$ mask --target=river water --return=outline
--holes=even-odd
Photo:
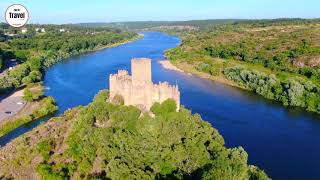
[[[46,95],[55,97],[59,107],[59,115],[67,109],[80,105],[87,105],[98,91],[109,87],[108,77],[110,73],[116,73],[118,69],[125,69],[130,71],[130,59],[136,57],[146,57],[152,59],[152,73],[154,82],[167,81],[173,84],[178,84],[181,92],[181,104],[195,113],[199,113],[203,119],[208,121],[223,135],[227,147],[241,146],[249,153],[249,163],[256,165],[265,170],[269,176],[275,179],[320,179],[320,116],[297,109],[288,109],[277,103],[269,101],[253,93],[186,74],[164,69],[157,61],[164,58],[163,54],[165,50],[175,47],[180,44],[180,38],[160,33],[144,33],[144,39],[107,49],[71,58],[53,66],[47,71],[45,78]],[[0,145],[8,142],[12,139],[31,129],[47,119],[44,119],[19,128],[6,136],[0,139]]]

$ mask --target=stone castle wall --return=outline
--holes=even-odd
[[[133,59],[132,58],[131,63],[132,81],[133,85],[144,85],[148,83],[152,83],[151,74],[151,60],[146,58],[140,58],[138,59]]]
[[[131,59],[131,66],[132,78],[128,73],[128,71],[124,70],[119,70],[117,74],[111,74],[109,78],[110,82],[110,99],[113,99],[116,95],[120,95],[123,97],[125,105],[133,105],[138,107],[141,109],[150,110],[151,106],[156,102],[162,103],[164,101],[170,98],[176,101],[178,112],[180,105],[180,93],[177,85],[175,86],[170,85],[166,82],[161,82],[158,84],[153,84],[151,74],[151,59],[142,58],[140,59]]]

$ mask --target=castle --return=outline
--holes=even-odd
[[[153,84],[152,80],[151,63],[151,59],[143,58],[137,59],[131,59],[131,68],[132,76],[130,76],[126,70],[119,70],[117,74],[111,74],[109,78],[110,87],[110,99],[112,100],[117,95],[122,95],[125,105],[133,105],[143,110],[150,110],[151,106],[156,102],[162,103],[164,101],[170,98],[176,101],[177,109],[178,112],[180,105],[180,93],[177,85],[173,86],[168,84],[168,82],[161,82],[158,84]]]

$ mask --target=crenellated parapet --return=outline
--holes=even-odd
[[[175,100],[178,108],[179,106],[180,108],[180,92],[177,85],[171,85],[167,82],[161,82],[158,84],[154,85],[154,87],[158,93],[158,97],[157,102],[159,102],[161,103],[166,100],[170,98]]]
[[[153,84],[151,79],[151,59],[142,58],[140,59],[132,59],[131,64],[132,70],[132,78],[129,74],[127,70],[119,70],[117,74],[111,74],[109,78],[110,82],[110,99],[113,99],[116,95],[120,95],[123,97],[125,105],[134,105],[138,107],[146,110],[150,110],[151,106],[156,102],[162,103],[164,101],[168,99],[172,99],[176,101],[178,112],[180,105],[180,92],[177,85],[171,85],[167,82],[161,82],[158,84]]]

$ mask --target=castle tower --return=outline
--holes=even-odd
[[[115,96],[119,95],[123,97],[124,103],[126,105],[133,105],[138,107],[142,110],[150,110],[151,106],[156,102],[162,103],[164,101],[168,99],[172,99],[176,101],[177,107],[177,111],[179,111],[180,103],[180,93],[177,86],[171,86],[168,82],[164,82],[157,84],[152,84],[151,69],[151,59],[144,58],[132,59],[131,61],[132,73],[131,77],[126,70],[119,70],[117,74],[110,75],[110,100],[112,101]]]
[[[132,80],[133,85],[144,85],[150,83],[152,83],[151,74],[151,60],[146,58],[135,58],[131,60],[131,64]]]

